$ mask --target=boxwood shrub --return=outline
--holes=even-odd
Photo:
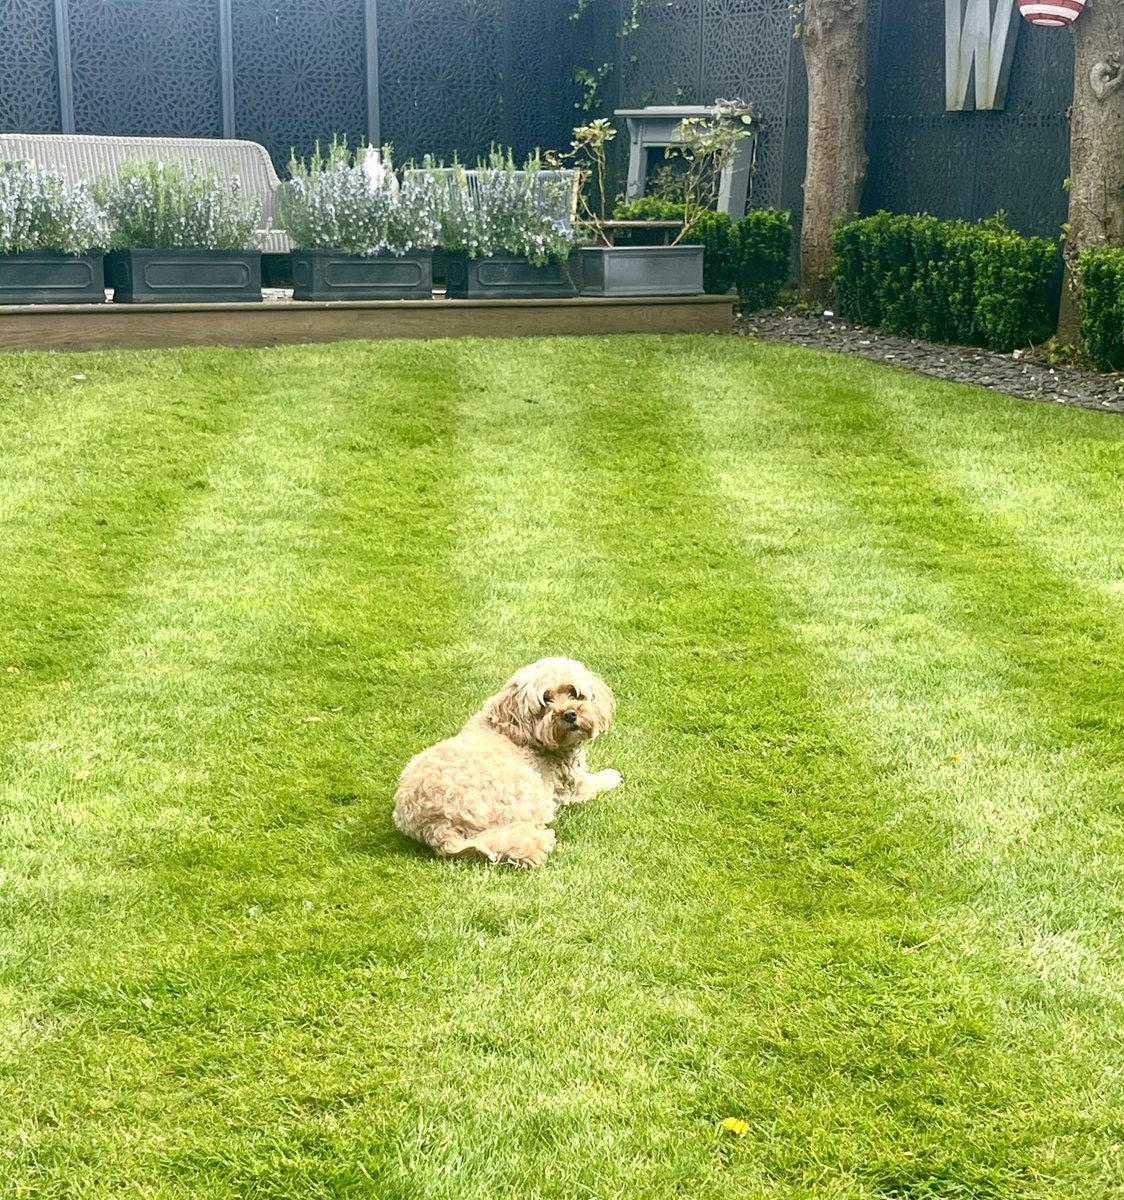
[[[1081,333],[1086,348],[1100,369],[1108,371],[1124,370],[1124,249],[1117,247],[1105,247],[1083,251],[1078,257],[1078,269],[1081,281]]]
[[[840,224],[834,232],[836,302],[842,315],[857,322],[935,341],[979,345],[1005,352],[1049,337],[1056,321],[1056,283],[1061,266],[1056,244],[1048,239],[1024,237],[1004,224],[1001,215],[979,223],[940,220],[931,216],[906,216],[884,213]]]
[[[779,292],[789,276],[793,233],[790,213],[778,210],[756,208],[735,222],[726,213],[712,212],[704,214],[686,240],[704,246],[704,286],[707,294],[723,294],[733,287],[737,289],[740,306],[747,311],[774,304]],[[617,204],[613,217],[622,220],[671,220],[683,218],[683,206],[657,196],[645,196],[626,204]]]

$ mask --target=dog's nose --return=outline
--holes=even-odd
[[[578,718],[578,714],[576,710],[568,710],[562,715],[565,722],[572,725],[576,725]]]

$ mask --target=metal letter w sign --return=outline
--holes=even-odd
[[[952,111],[968,109],[999,109],[1003,107],[1008,77],[1019,25],[1016,0],[945,0],[946,109]],[[974,75],[974,105],[968,100],[969,84]]]

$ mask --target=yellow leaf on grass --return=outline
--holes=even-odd
[[[744,1136],[750,1131],[750,1125],[745,1121],[739,1118],[733,1117],[727,1117],[721,1121],[721,1127],[726,1130],[738,1136]]]

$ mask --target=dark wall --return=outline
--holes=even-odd
[[[946,112],[944,90],[944,0],[874,0],[871,16],[871,60],[868,131],[869,169],[863,211],[928,212],[943,218],[982,219],[1005,209],[1009,224],[1025,233],[1056,237],[1066,217],[1067,199],[1063,186],[1068,170],[1068,122],[1065,115],[1073,93],[1073,56],[1071,39],[1066,31],[1033,27],[1020,20],[1004,110]]]
[[[55,25],[52,0],[23,0],[18,4],[0,5],[0,132],[50,132],[59,130],[59,99],[56,66]]]
[[[753,101],[768,126],[760,145],[759,170],[753,183],[752,205],[799,209],[806,137],[806,101],[802,59],[793,32],[788,0],[622,0],[601,0],[601,58],[614,64],[604,89],[604,115],[609,116],[612,109],[674,104],[707,104],[718,98],[738,98]]]
[[[571,0],[254,0],[229,0],[229,23],[224,32],[220,0],[67,0],[68,27],[60,73],[55,0],[22,0],[0,6],[0,131],[55,132],[64,130],[60,80],[69,83],[73,101],[73,133],[222,137],[224,129],[222,55],[225,35],[232,63],[233,134],[266,144],[279,168],[287,163],[292,147],[302,154],[337,134],[364,141],[373,124],[369,106],[368,20],[377,11],[378,114],[381,140],[394,142],[398,159],[428,153],[472,159],[495,142],[513,145],[517,152],[569,143],[573,96],[570,78],[577,24],[569,20]]]
[[[379,0],[378,17],[382,135],[393,142],[400,157],[433,154],[470,160],[487,152],[493,142],[513,146],[520,156],[536,148],[568,146],[573,97],[570,81],[577,23],[568,19],[573,0]]]
[[[1056,237],[1067,210],[1063,183],[1068,170],[1068,124],[1065,113],[1073,91],[1072,44],[1067,32],[1033,27],[1020,21],[1005,107],[1002,111],[949,113],[944,110],[944,0],[869,0],[868,143],[870,162],[863,211],[928,212],[947,218],[981,219],[1005,209],[1009,223],[1023,232]],[[731,93],[757,102],[768,124],[752,203],[800,210],[806,150],[806,81],[799,41],[794,38],[789,0],[638,0],[602,0],[603,57],[612,57],[614,68],[605,108],[661,103],[706,103]],[[640,28],[629,29],[634,11]]]
[[[517,149],[567,146],[571,126],[589,115],[649,104],[704,103],[732,95],[756,102],[767,124],[751,203],[800,210],[806,146],[806,84],[799,42],[793,38],[789,0],[228,0],[229,25],[222,25],[222,0],[20,0],[0,4],[0,131],[59,131],[68,96],[76,132],[216,136],[232,125],[235,135],[263,142],[283,169],[292,147],[304,154],[336,133],[363,140],[371,127],[371,14],[377,11],[377,105],[382,140],[394,142],[398,160],[429,153],[473,159],[495,141]],[[863,208],[977,218],[1005,209],[1012,224],[1025,232],[1055,235],[1065,216],[1068,133],[1065,111],[1072,94],[1072,47],[1068,33],[1021,24],[1004,112],[944,112],[944,0],[870,0],[869,172]],[[603,75],[592,114],[576,110],[575,65]],[[68,13],[69,37],[58,41],[55,12]],[[227,46],[232,69],[224,99],[223,47]]]

